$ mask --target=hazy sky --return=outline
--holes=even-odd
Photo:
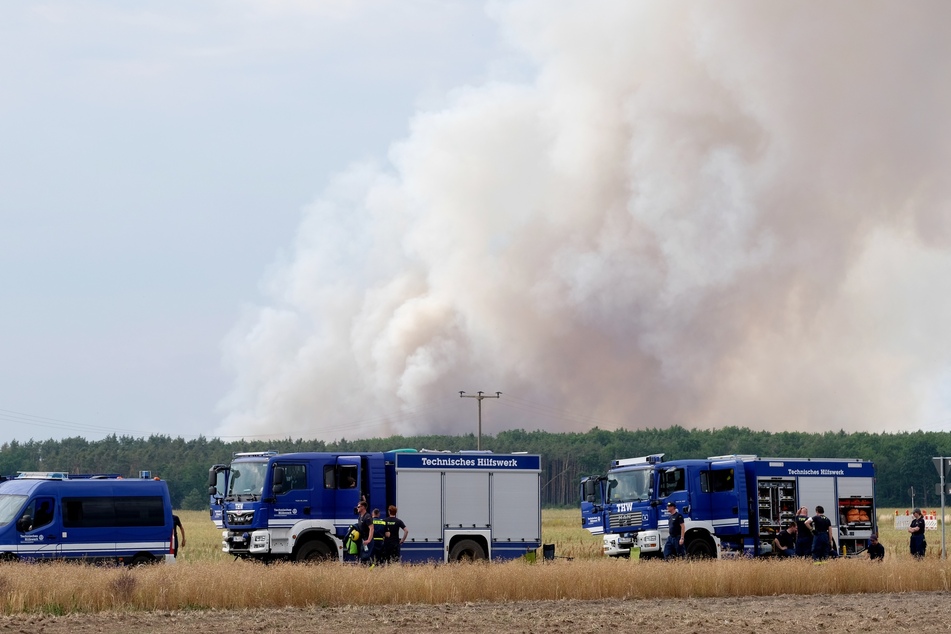
[[[457,391],[504,393],[482,405],[485,433],[513,427],[583,432],[591,428],[741,425],[774,430],[951,430],[951,78],[950,2],[667,2],[526,0],[513,2],[388,1],[52,2],[0,3],[0,442],[68,436],[142,435],[324,438],[475,431],[476,402]]]

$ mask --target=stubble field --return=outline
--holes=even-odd
[[[845,558],[817,565],[806,561],[606,561],[599,556],[600,539],[580,530],[577,511],[545,511],[543,521],[543,542],[556,544],[556,561],[529,563],[523,561],[475,565],[397,566],[370,570],[350,565],[262,565],[230,560],[219,551],[219,535],[203,513],[182,513],[189,539],[179,564],[126,570],[72,564],[0,564],[0,632],[181,632],[187,634],[210,631],[381,632],[588,632],[647,627],[680,632],[809,630],[830,632],[941,631],[951,630],[951,566],[940,557],[940,531],[929,534],[929,558],[918,563],[907,554],[907,535],[891,529],[892,517],[886,510],[879,517],[882,540],[888,551],[884,564]]]

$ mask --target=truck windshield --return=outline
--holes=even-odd
[[[608,482],[607,503],[613,503],[646,500],[650,497],[652,469],[640,469],[636,470],[608,473]]]
[[[6,525],[18,518],[23,507],[26,501],[26,495],[0,495],[0,525]]]
[[[231,477],[228,492],[228,498],[239,498],[243,496],[260,497],[263,490],[264,479],[267,468],[267,461],[261,462],[236,462],[231,464]]]

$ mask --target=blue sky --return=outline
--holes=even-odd
[[[484,405],[485,433],[513,427],[582,432],[591,428],[741,425],[763,430],[951,430],[951,288],[951,126],[951,48],[941,28],[951,11],[945,2],[844,2],[829,6],[776,3],[554,2],[383,1],[53,2],[0,4],[0,442],[68,436],[140,435],[324,438],[475,431],[475,403],[457,391],[504,393]]]
[[[480,4],[467,2],[13,2],[0,6],[0,216],[4,224],[0,240],[0,346],[4,359],[0,392],[1,440],[123,433],[212,434],[221,414],[215,408],[232,383],[219,346],[246,304],[260,302],[259,287],[267,269],[291,246],[302,211],[335,172],[355,161],[385,157],[389,143],[406,134],[410,117],[420,104],[454,86],[486,78],[488,61],[502,58],[498,33]]]

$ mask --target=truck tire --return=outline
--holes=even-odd
[[[139,553],[133,557],[129,564],[130,567],[139,567],[153,564],[157,561],[151,554],[145,553]]]
[[[315,562],[331,560],[331,551],[328,545],[324,542],[320,540],[312,540],[302,545],[298,550],[295,557],[295,561],[302,562]]]
[[[476,541],[469,539],[462,539],[454,544],[450,551],[449,556],[449,561],[474,561],[486,559],[486,553],[482,545]]]
[[[715,543],[704,537],[697,537],[686,544],[686,553],[689,558],[702,559],[714,558],[716,555]]]

